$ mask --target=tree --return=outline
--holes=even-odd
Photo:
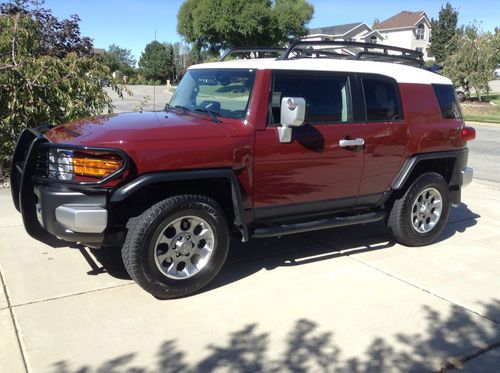
[[[450,42],[456,45],[461,45],[452,54],[448,56],[444,62],[443,74],[451,79],[456,86],[461,86],[468,90],[473,89],[478,96],[479,100],[489,93],[489,87],[488,82],[493,78],[493,74],[496,64],[499,38],[491,33],[483,33],[477,23],[472,23],[458,32]]]
[[[160,80],[164,83],[171,75],[172,57],[165,45],[157,41],[153,41],[146,46],[144,51],[141,55],[139,62],[139,66],[143,74],[147,80]]]
[[[446,5],[440,9],[438,20],[433,19],[431,20],[432,30],[432,39],[431,50],[437,62],[443,62],[447,57],[453,53],[456,48],[456,44],[453,43],[454,37],[457,33],[458,11],[447,2]]]
[[[49,123],[56,124],[113,110],[112,101],[102,89],[99,80],[110,75],[109,69],[89,54],[92,45],[87,38],[80,38],[78,23],[69,22],[70,30],[61,30],[60,26],[69,24],[55,18],[49,10],[40,8],[40,2],[17,1],[0,5],[0,88],[0,173],[7,168],[17,137],[24,127],[34,127]],[[111,79],[112,88],[121,95],[122,89]],[[44,14],[41,22],[36,14]],[[42,22],[48,18],[50,22]],[[69,42],[60,44],[65,40]]]
[[[193,43],[193,52],[192,56],[195,61],[201,57],[204,50],[209,52],[209,54],[216,55],[222,50],[233,47],[250,46],[281,46],[291,39],[303,37],[307,34],[306,24],[311,20],[315,8],[305,0],[278,0],[274,1],[264,0],[186,0],[179,10],[177,30],[189,43]]]
[[[120,71],[124,74],[129,76],[133,74],[136,62],[132,54],[131,50],[120,47],[114,44],[112,44],[105,53],[101,56],[101,60],[112,72],[116,71]]]
[[[36,42],[31,47],[31,52],[36,55],[40,55],[53,56],[63,58],[69,53],[75,53],[81,56],[90,56],[93,52],[93,47],[92,40],[88,37],[81,37],[79,26],[80,19],[78,15],[70,15],[69,19],[59,19],[53,15],[51,11],[42,7],[44,0],[12,0],[8,2],[0,4],[0,14],[8,15],[12,16],[17,15],[24,15],[32,19],[36,24],[36,28],[38,33]]]

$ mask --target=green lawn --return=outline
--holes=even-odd
[[[500,123],[500,94],[491,94],[489,97],[489,101],[497,105],[479,106],[473,106],[473,101],[478,102],[472,98],[472,101],[468,101],[462,104],[462,109],[465,121],[474,121],[481,122]]]
[[[491,115],[471,114],[464,114],[464,120],[467,121],[483,122],[496,123],[500,124],[500,111],[495,114]]]

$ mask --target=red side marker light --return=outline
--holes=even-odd
[[[462,129],[461,134],[461,136],[464,141],[470,141],[475,139],[476,135],[475,129],[472,127],[466,126]]]

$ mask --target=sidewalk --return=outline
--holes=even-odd
[[[93,251],[75,248],[51,248],[29,238],[23,228],[20,216],[12,205],[9,191],[0,191],[0,269],[2,284],[0,291],[0,366],[4,372],[161,372],[216,371],[239,372],[325,371],[358,372],[438,370],[444,366],[460,366],[465,361],[465,372],[497,372],[500,365],[500,192],[499,186],[474,183],[463,191],[463,205],[452,212],[446,230],[437,244],[419,248],[408,248],[390,242],[380,223],[271,239],[256,239],[246,245],[233,242],[228,263],[208,290],[187,298],[161,302],[143,291],[130,280],[119,260],[119,253]]]

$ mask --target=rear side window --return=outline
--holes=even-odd
[[[363,77],[362,79],[366,110],[367,121],[393,121],[403,119],[398,89],[396,83],[386,79],[371,77]]]
[[[443,119],[461,119],[462,115],[458,103],[456,99],[455,90],[452,85],[438,84],[433,84],[433,88],[435,92],[440,108],[442,115]]]
[[[272,117],[270,122],[275,124],[280,123],[280,106],[282,97],[303,97],[306,101],[306,123],[346,123],[351,121],[351,116],[349,86],[349,81],[347,75],[311,74],[283,73],[277,72],[274,77],[273,90],[271,100],[271,111]]]

